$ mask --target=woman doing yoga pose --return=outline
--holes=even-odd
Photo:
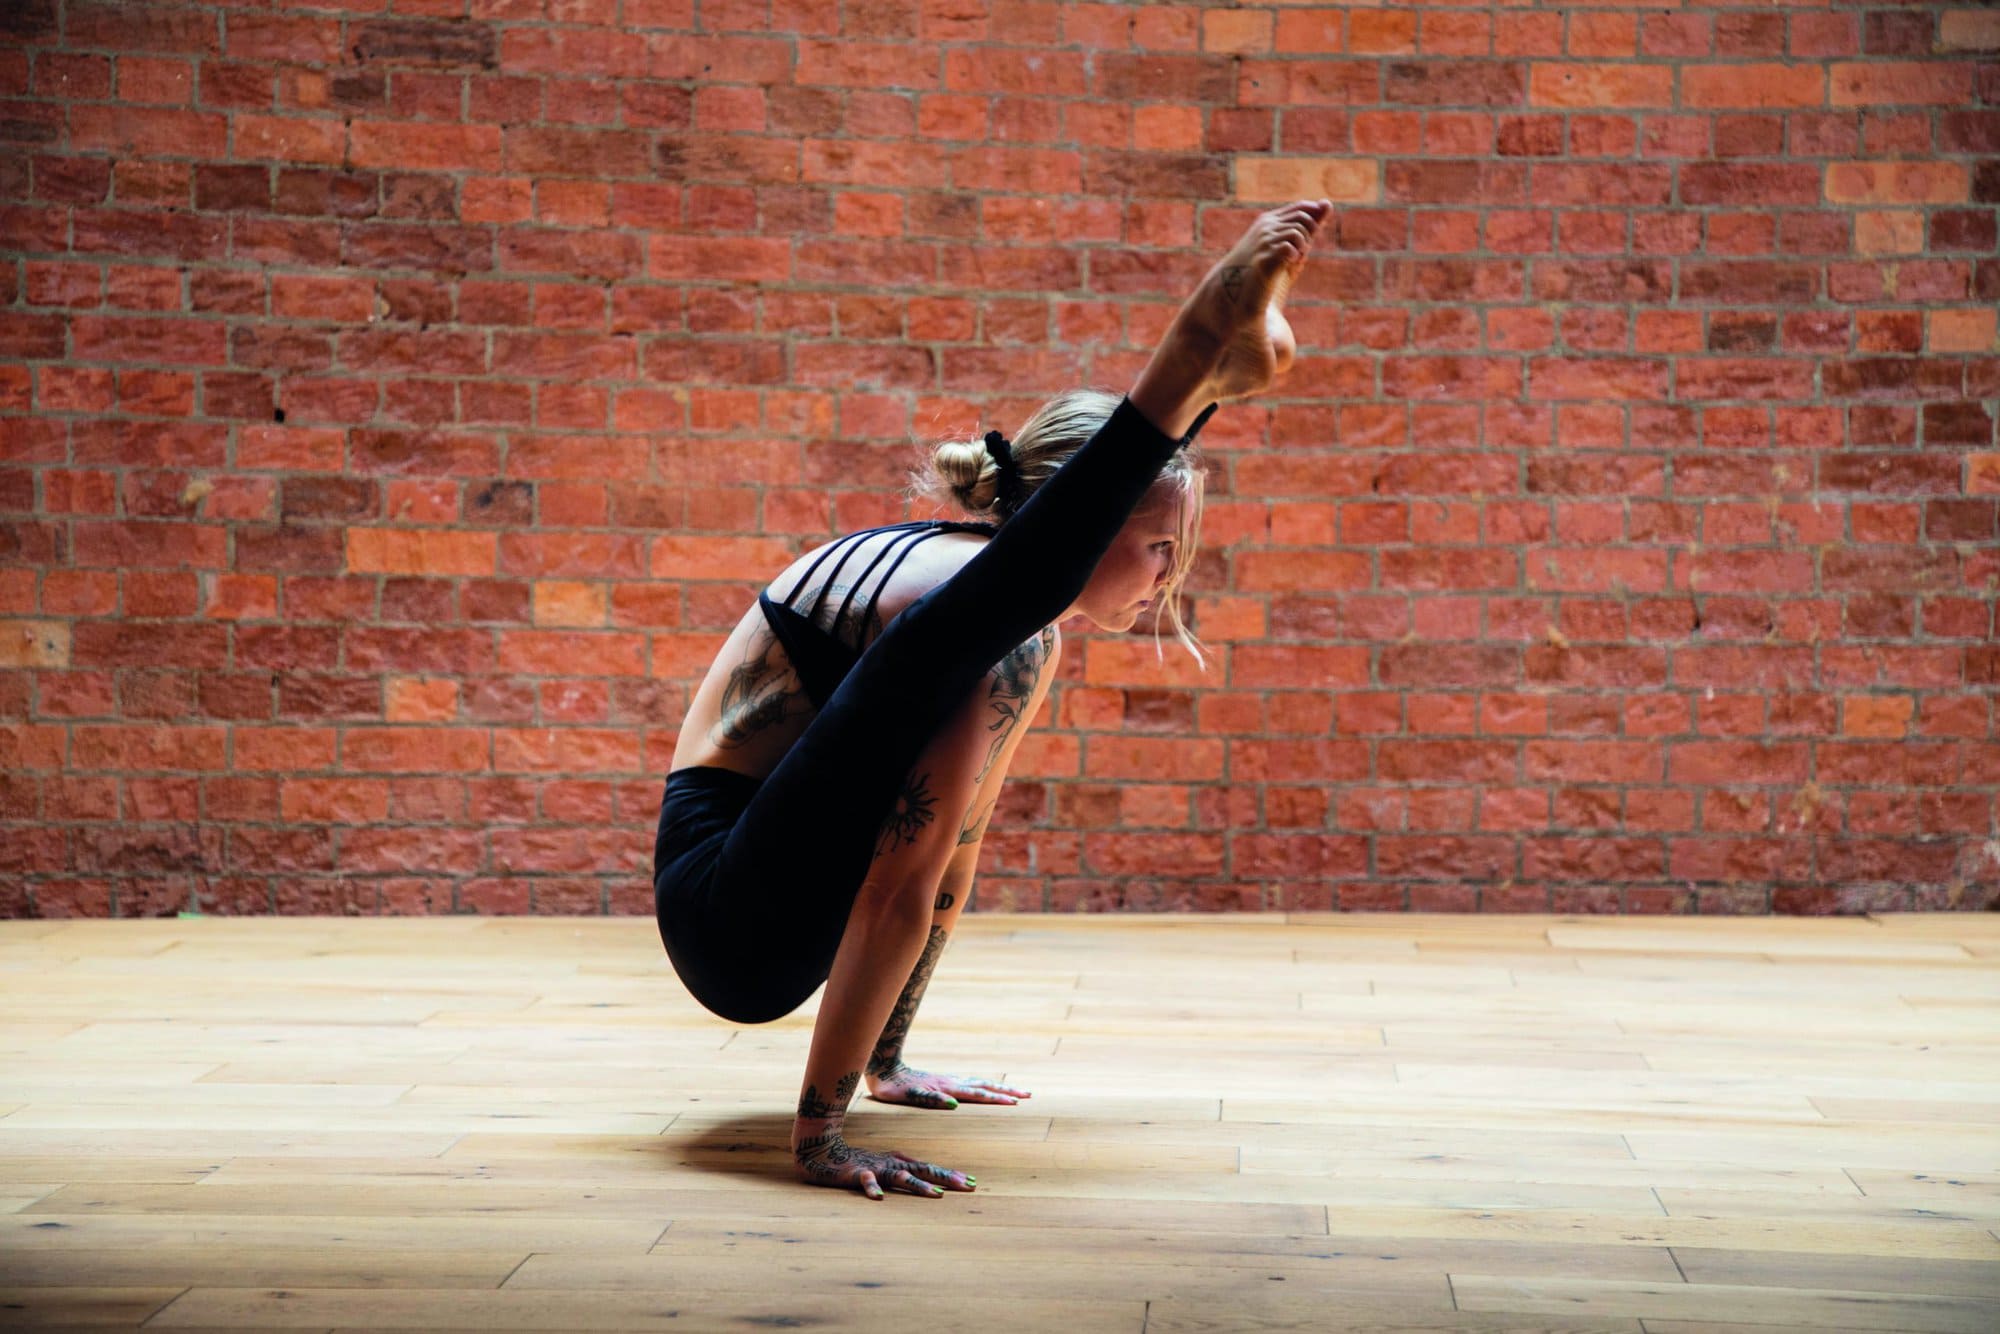
[[[1024,1090],[910,1069],[900,1058],[909,1023],[969,891],[983,833],[1015,749],[1048,691],[1059,646],[1053,623],[1074,613],[1107,630],[1127,630],[1155,604],[1192,647],[1172,603],[1190,563],[1201,492],[1186,450],[1215,403],[1260,393],[1288,368],[1295,348],[1281,305],[1331,207],[1320,199],[1262,213],[1188,298],[1124,399],[1073,392],[1047,404],[1009,441],[940,446],[935,471],[960,502],[994,523],[908,522],[848,535],[802,557],[760,596],[731,634],[693,697],[668,776],[654,857],[658,928],[673,965],[696,999],[727,1020],[760,1023],[790,1013],[824,982],[791,1143],[801,1179],[881,1197],[885,1189],[929,1196],[974,1188],[971,1175],[844,1141],[845,1112],[864,1075],[877,1100],[934,1108],[1025,1098]]]

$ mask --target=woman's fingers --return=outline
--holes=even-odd
[[[879,1200],[883,1198],[884,1194],[876,1175],[872,1170],[863,1167],[858,1174],[858,1185],[863,1194],[874,1200]]]
[[[943,1191],[937,1186],[906,1169],[892,1169],[887,1174],[888,1182],[892,1188],[920,1196],[933,1197],[941,1196]]]
[[[979,1086],[1008,1094],[1013,1096],[1025,1098],[1031,1096],[1031,1092],[1023,1088],[998,1084],[997,1082],[988,1080],[975,1080]]]
[[[975,1187],[977,1179],[967,1174],[950,1170],[933,1163],[918,1161],[904,1158],[908,1171],[923,1180],[941,1186],[968,1191]]]

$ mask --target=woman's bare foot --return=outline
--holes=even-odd
[[[1131,394],[1132,402],[1165,433],[1178,435],[1206,403],[1250,396],[1267,389],[1290,368],[1297,344],[1281,309],[1316,234],[1332,211],[1328,200],[1299,201],[1259,215],[1186,300]]]
[[[1260,215],[1200,286],[1185,308],[1190,316],[1214,321],[1220,316],[1224,351],[1209,388],[1216,399],[1247,397],[1264,391],[1290,370],[1297,346],[1281,308],[1306,260],[1313,236],[1332,210],[1328,201],[1305,201]]]

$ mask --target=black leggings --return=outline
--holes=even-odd
[[[939,728],[993,666],[1073,604],[1108,547],[1182,441],[1167,437],[1127,401],[960,570],[893,618],[762,783],[725,769],[697,766],[670,774],[655,849],[655,899],[659,930],[675,970],[702,1005],[732,1022],[761,1023],[792,1012],[826,979],[885,818],[910,769]]]

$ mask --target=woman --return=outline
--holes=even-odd
[[[1331,206],[1319,199],[1263,213],[1189,297],[1124,400],[1068,394],[1037,413],[1014,444],[992,432],[983,447],[941,446],[936,467],[962,501],[995,514],[996,523],[914,522],[849,535],[799,559],[744,615],[693,698],[668,778],[654,856],[660,934],[678,974],[704,1006],[735,1022],[764,1022],[790,1012],[825,982],[791,1141],[800,1178],[881,1198],[885,1189],[929,1196],[975,1187],[971,1175],[844,1142],[844,1114],[865,1073],[879,1100],[948,1109],[960,1100],[1012,1103],[1025,1091],[913,1070],[901,1063],[902,1040],[970,886],[983,831],[1016,746],[1047,692],[1058,647],[1053,622],[1077,612],[1104,629],[1126,630],[1157,600],[1187,643],[1171,598],[1189,564],[1199,489],[1185,450],[1218,401],[1259,393],[1289,366],[1295,347],[1280,306]]]

